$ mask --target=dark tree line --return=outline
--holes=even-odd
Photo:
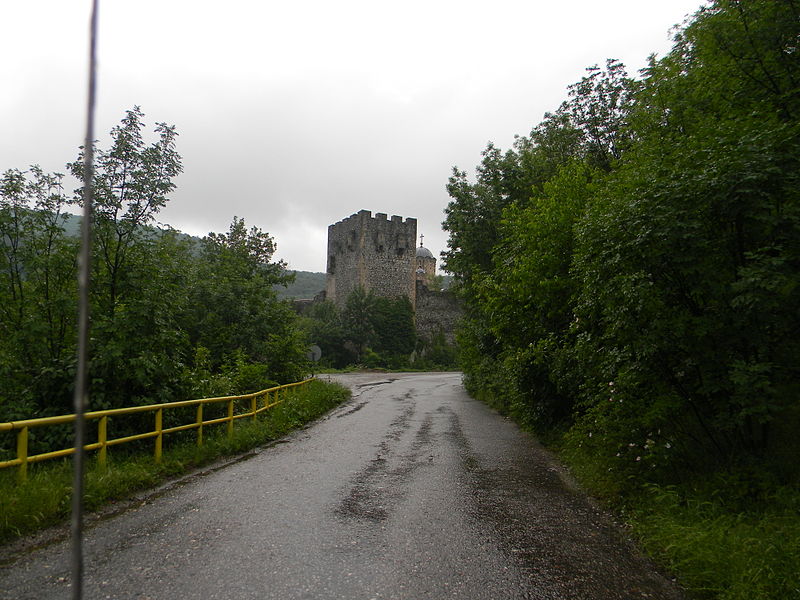
[[[566,441],[573,451],[592,454],[616,486],[643,479],[674,481],[705,470],[752,463],[771,465],[783,476],[796,467],[777,461],[800,421],[800,45],[800,6],[794,0],[717,0],[694,15],[678,32],[669,55],[651,61],[639,79],[630,78],[618,60],[588,70],[587,76],[569,88],[566,101],[505,153],[490,143],[473,178],[456,168],[450,180],[445,226],[450,235],[445,267],[454,274],[469,314],[460,333],[461,359],[469,389],[541,430],[568,430]]]
[[[277,300],[273,285],[287,282],[284,264],[272,260],[276,244],[271,236],[235,217],[227,233],[211,233],[197,243],[173,230],[153,226],[175,185],[174,180],[183,168],[175,147],[176,129],[160,122],[155,128],[155,142],[144,141],[143,113],[136,107],[112,130],[110,148],[96,147],[97,169],[93,184],[95,200],[91,300],[90,384],[91,410],[251,391],[301,378],[307,372],[306,341],[291,307]],[[65,231],[66,211],[83,198],[79,189],[71,198],[63,191],[62,176],[33,167],[26,172],[10,168],[2,176],[0,194],[0,421],[71,412],[76,336],[76,268],[77,240]],[[84,184],[81,156],[67,167]]]
[[[417,336],[412,305],[407,297],[388,298],[377,296],[370,291],[359,288],[352,292],[340,310],[330,301],[313,304],[302,323],[310,340],[322,349],[322,365],[337,368],[358,365],[374,368],[402,369],[411,367],[419,369],[455,368],[457,360],[455,349],[446,342],[443,335],[437,336],[430,340],[422,339]]]

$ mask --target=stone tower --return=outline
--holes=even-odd
[[[406,296],[415,305],[416,276],[415,248],[417,219],[392,216],[390,220],[385,213],[376,213],[373,219],[370,211],[362,210],[328,227],[328,247],[326,297],[340,307],[344,306],[349,294],[360,286],[378,296],[387,297]]]

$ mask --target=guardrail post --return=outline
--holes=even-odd
[[[203,404],[201,403],[197,405],[196,413],[197,431],[198,429],[197,438],[197,446],[203,446]]]
[[[27,478],[28,454],[28,427],[23,427],[19,432],[17,436],[17,457],[20,462],[18,470],[18,482],[23,483]]]
[[[157,434],[155,440],[155,462],[160,464],[162,456],[163,427],[163,408],[156,409],[155,420],[155,430]]]
[[[228,412],[227,433],[228,437],[232,437],[233,433],[233,426],[234,404],[234,400],[228,400]]]
[[[256,420],[257,416],[257,397],[254,395],[251,399],[251,409],[253,420]]]
[[[98,458],[98,463],[101,469],[105,469],[107,462],[107,423],[108,417],[104,416],[100,418],[98,425],[98,441],[99,445]]]

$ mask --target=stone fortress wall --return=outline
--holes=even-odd
[[[455,345],[455,331],[457,323],[462,315],[462,310],[457,299],[451,292],[431,289],[421,282],[417,282],[416,299],[415,324],[419,337],[430,340],[439,333],[443,333],[446,341],[451,345]]]
[[[389,219],[385,213],[376,213],[373,218],[371,211],[362,210],[328,227],[327,281],[324,297],[342,308],[351,292],[360,287],[382,297],[408,297],[414,307],[417,330],[420,336],[429,339],[441,331],[449,343],[454,343],[455,326],[462,309],[451,293],[429,289],[436,267],[436,260],[430,251],[423,247],[416,247],[417,231],[417,220],[394,215]]]

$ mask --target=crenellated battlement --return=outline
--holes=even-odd
[[[427,289],[435,277],[436,260],[432,253],[421,245],[417,247],[417,220],[378,212],[373,216],[371,211],[362,210],[328,227],[328,254],[326,290],[324,296],[342,309],[350,293],[359,287],[383,297],[407,297],[414,307],[416,328],[420,336],[429,339],[441,332],[449,343],[454,343],[455,323],[461,313],[457,300],[450,293]]]
[[[359,287],[385,297],[406,296],[414,303],[415,291],[415,247],[417,227],[417,219],[393,215],[389,218],[386,213],[376,213],[373,218],[371,211],[362,210],[328,227],[328,248],[326,297],[341,307],[351,292]]]

